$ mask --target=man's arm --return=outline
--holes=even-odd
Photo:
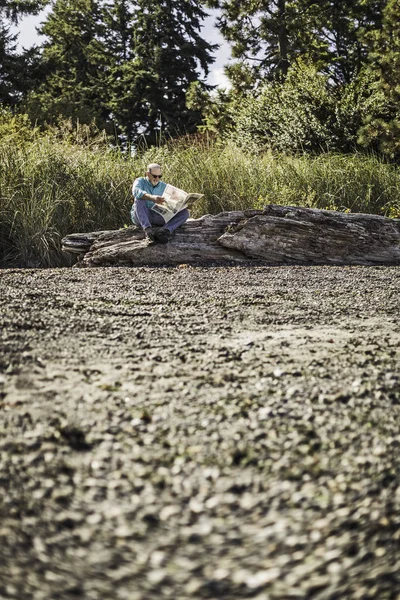
[[[145,190],[146,184],[146,180],[143,178],[137,178],[134,182],[132,189],[133,197],[134,195],[135,200],[148,200],[156,203],[157,204],[162,204],[166,201],[162,196],[154,195]]]
[[[141,199],[145,200],[149,200],[154,202],[157,204],[161,204],[165,203],[165,199],[161,196],[144,193],[141,198]]]

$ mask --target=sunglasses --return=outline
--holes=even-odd
[[[152,177],[161,179],[162,177],[162,175],[155,175],[151,173],[150,174]]]

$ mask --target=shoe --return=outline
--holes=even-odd
[[[154,242],[156,239],[157,232],[157,228],[151,227],[149,227],[144,230],[146,238]]]
[[[163,227],[159,229],[158,229],[155,234],[156,241],[161,242],[159,243],[165,244],[168,242],[171,236],[171,232],[167,229]]]

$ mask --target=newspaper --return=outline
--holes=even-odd
[[[165,222],[167,222],[177,213],[185,208],[190,208],[194,202],[198,200],[204,196],[204,194],[192,193],[187,193],[184,191],[169,184],[168,183],[162,196],[166,201],[162,204],[154,204],[151,209],[164,217]]]

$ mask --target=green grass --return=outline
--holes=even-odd
[[[194,209],[192,216],[254,207],[261,208],[267,204],[295,205],[356,212],[365,212],[400,218],[400,175],[395,166],[384,163],[374,156],[328,154],[312,157],[306,155],[291,157],[269,153],[255,156],[231,144],[220,145],[212,141],[192,142],[185,139],[147,150],[133,157],[110,148],[104,141],[94,140],[92,144],[73,143],[68,139],[52,134],[23,134],[14,130],[8,135],[2,135],[0,142],[0,263],[9,266],[60,266],[69,262],[61,251],[61,240],[67,233],[119,228],[130,224],[131,188],[134,177],[144,174],[147,163],[158,162],[163,165],[164,180],[188,191],[203,192],[205,197]]]
[[[239,210],[252,207],[261,208],[267,204],[293,205],[351,212],[362,212],[400,218],[400,173],[394,165],[386,164],[376,156],[357,153],[349,155],[333,154],[290,156],[267,153],[263,155],[252,155],[231,144],[220,146],[216,144],[180,148],[176,143],[171,147],[150,150],[143,157],[143,164],[157,160],[164,164],[165,179],[188,191],[199,191],[205,194],[205,201],[199,208],[201,212],[216,213],[223,210]]]
[[[27,266],[48,266],[63,263],[60,240],[63,236],[70,232],[118,228],[128,222],[133,171],[131,162],[118,153],[103,148],[94,150],[44,138],[40,138],[27,144],[19,145],[0,144],[0,226],[3,262]]]

